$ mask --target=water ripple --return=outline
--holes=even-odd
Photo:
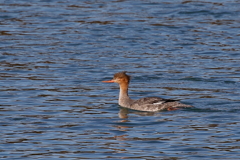
[[[240,49],[239,42],[239,16],[240,12],[238,2],[233,0],[225,1],[178,1],[170,2],[145,0],[137,1],[63,1],[59,0],[45,1],[38,1],[21,0],[0,2],[0,40],[0,84],[1,88],[0,97],[0,125],[1,131],[0,158],[11,159],[150,159],[239,159],[239,153],[239,101],[240,57],[238,53]],[[117,103],[118,93],[118,86],[114,84],[110,85],[102,84],[102,80],[111,79],[113,74],[125,70],[133,77],[129,90],[132,98],[137,98],[145,96],[160,96],[166,98],[174,98],[195,106],[194,108],[168,112],[148,113],[121,108]]]

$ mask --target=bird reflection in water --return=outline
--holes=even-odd
[[[128,113],[129,115],[129,109],[127,108],[120,108],[118,115],[119,115],[119,118],[124,119],[125,119],[125,120],[129,118]],[[142,116],[151,116],[157,114],[154,112],[147,112],[136,111],[132,112],[132,113]]]

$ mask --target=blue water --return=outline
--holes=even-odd
[[[239,116],[240,112],[240,43],[240,6],[238,0],[218,1],[213,0],[201,1],[184,1],[180,0],[166,1],[141,0],[137,1],[99,0],[83,1],[73,0],[69,1],[55,0],[48,1],[42,0],[9,0],[0,2],[0,133],[0,159],[67,159],[165,159],[239,159],[240,153],[240,120]],[[130,110],[121,107],[117,105],[118,91],[118,84],[105,84],[100,81],[111,79],[114,73],[126,70],[132,78],[129,91],[132,98],[155,96],[178,99],[187,104],[193,105],[195,108],[153,113]]]

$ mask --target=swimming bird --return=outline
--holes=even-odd
[[[126,74],[126,71],[125,71],[114,74],[113,80],[102,81],[102,82],[109,83],[118,83],[120,88],[118,103],[121,106],[127,108],[134,109],[132,110],[147,111],[154,112],[164,110],[175,110],[179,108],[192,107],[191,105],[183,104],[176,100],[160,98],[161,97],[148,97],[142,98],[138,100],[134,100],[129,97],[128,93],[128,89],[130,81],[130,76]]]

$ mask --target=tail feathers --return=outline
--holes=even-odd
[[[183,104],[179,102],[178,103],[176,106],[173,107],[183,107],[184,108],[193,107],[193,106],[185,104]]]

